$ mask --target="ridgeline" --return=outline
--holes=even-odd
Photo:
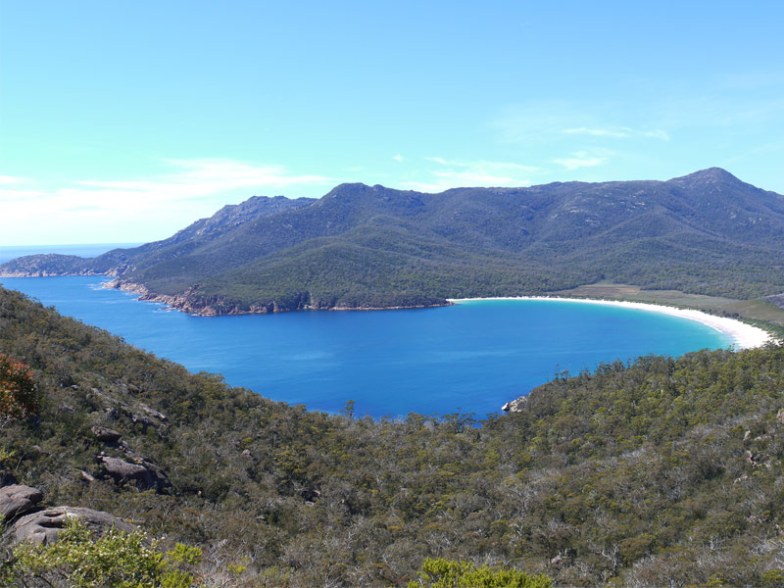
[[[648,290],[676,290],[688,293],[744,299],[781,295],[784,291],[784,197],[742,182],[724,170],[713,168],[670,180],[592,183],[572,182],[521,188],[463,188],[432,194],[345,183],[318,200],[256,197],[199,221],[170,238],[131,249],[117,249],[93,259],[47,255],[22,258],[0,265],[0,276],[100,274],[115,276],[115,285],[194,314],[241,314],[311,309],[400,308],[444,305],[451,298],[541,294],[601,282],[632,284]]]

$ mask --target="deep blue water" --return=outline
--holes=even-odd
[[[357,312],[315,312],[203,318],[167,310],[162,305],[138,302],[132,294],[100,288],[101,278],[71,277],[65,278],[0,279],[4,287],[19,290],[68,315],[105,329],[135,345],[182,364],[194,371],[221,373],[229,384],[250,388],[270,398],[330,412],[339,412],[349,399],[356,401],[356,414],[394,417],[412,412],[433,415],[461,412],[483,417],[566,369],[573,374],[613,359],[629,360],[649,352],[675,356],[698,349],[727,347],[732,342],[717,331],[691,321],[650,312],[615,307],[551,301],[482,301],[435,309]]]

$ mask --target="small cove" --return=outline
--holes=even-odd
[[[313,312],[204,318],[171,311],[161,305],[138,302],[132,294],[101,288],[102,277],[69,277],[61,278],[1,278],[0,285],[19,290],[66,315],[110,331],[134,345],[185,365],[188,369],[222,374],[230,385],[247,387],[269,398],[335,413],[353,399],[356,414],[392,418],[414,412],[430,415],[470,412],[479,417],[498,412],[503,404],[566,371],[574,374],[617,359],[627,361],[651,353],[675,356],[698,349],[728,347],[732,342],[723,334],[697,322],[657,313],[607,306],[534,300],[486,300],[433,309],[355,312]]]

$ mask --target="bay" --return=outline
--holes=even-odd
[[[194,372],[204,371],[221,374],[229,384],[249,388],[267,397],[328,412],[339,412],[349,400],[355,401],[355,414],[392,418],[413,412],[429,415],[469,413],[479,417],[499,412],[502,405],[562,373],[594,369],[600,362],[627,361],[651,353],[675,356],[703,348],[727,348],[731,343],[727,336],[694,321],[647,311],[619,307],[535,300],[494,300],[466,302],[445,308],[388,311],[314,312],[200,318],[169,310],[160,304],[139,302],[133,294],[102,288],[103,279],[95,277],[66,277],[62,278],[1,278],[0,284],[22,292],[63,313],[121,336],[129,343],[182,364]]]

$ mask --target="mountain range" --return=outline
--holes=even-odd
[[[0,266],[0,276],[99,274],[115,276],[115,284],[196,314],[235,314],[310,309],[440,306],[450,298],[542,294],[602,281],[744,299],[781,294],[784,289],[784,196],[746,184],[723,169],[711,168],[667,181],[581,182],[554,183],[524,188],[456,188],[435,195],[360,184],[341,184],[320,199],[253,197],[238,205],[226,206],[210,218],[200,220],[167,239],[130,249],[116,249],[93,259],[53,255],[19,258]]]

